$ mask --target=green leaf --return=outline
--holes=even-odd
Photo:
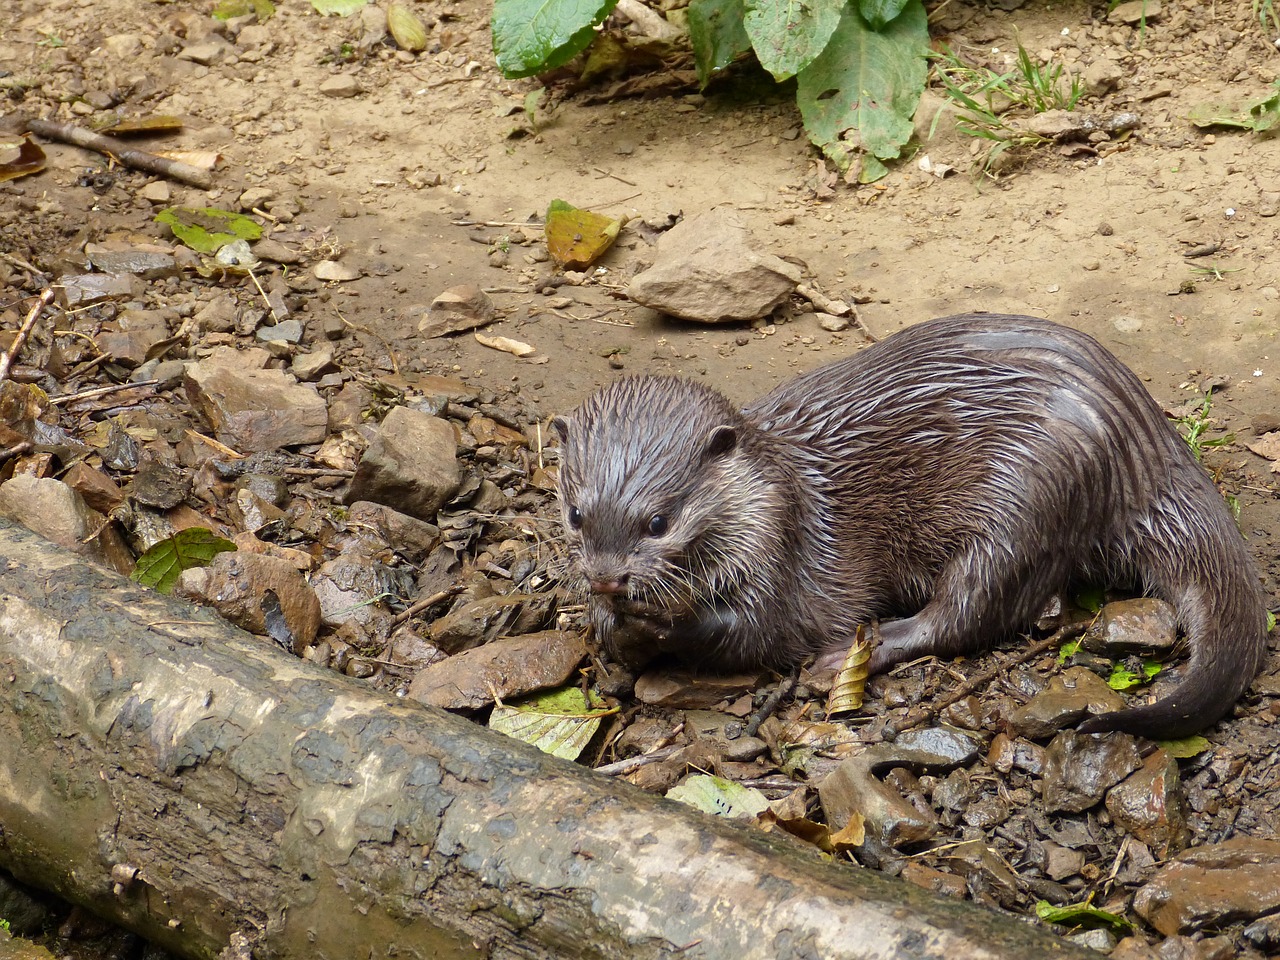
[[[171,537],[156,543],[139,558],[130,579],[143,585],[152,587],[163,593],[170,593],[180,574],[185,570],[208,565],[218,553],[237,550],[235,543],[212,533],[209,529],[196,527],[184,530]]]
[[[1059,663],[1064,663],[1078,652],[1082,643],[1082,639],[1076,639],[1065,643],[1059,648],[1058,657]]]
[[[909,0],[859,0],[858,7],[862,16],[872,28],[878,31],[882,29],[899,15],[905,7]]]
[[[256,240],[261,236],[262,228],[255,220],[241,214],[215,208],[196,208],[172,207],[162,211],[155,217],[156,221],[167,224],[178,239],[189,247],[201,253],[211,255],[227,244],[237,239]]]
[[[495,0],[491,23],[492,40],[497,64],[507,78],[516,78],[529,76],[563,65],[587,47],[595,37],[595,29],[612,11],[618,0]]]
[[[1055,907],[1047,901],[1041,900],[1036,903],[1036,913],[1039,918],[1047,922],[1077,927],[1107,927],[1118,933],[1123,933],[1132,929],[1132,924],[1120,916],[1085,903]]]
[[[740,56],[751,50],[751,41],[743,25],[745,14],[742,0],[691,0],[688,9],[688,21],[691,45],[694,53],[700,87],[705,88],[713,73],[725,68]]]
[[[1198,755],[1211,748],[1212,744],[1202,736],[1194,736],[1175,740],[1159,741],[1161,747],[1172,757],[1176,759],[1188,759]]]
[[[886,169],[880,161],[896,159],[913,132],[912,117],[926,82],[927,18],[921,0],[909,0],[900,15],[882,32],[873,31],[855,9],[846,6],[837,29],[820,56],[798,74],[797,99],[809,137],[843,171],[847,170],[860,151],[866,155],[860,181],[869,183]]]
[[[1161,671],[1161,665],[1155,661],[1148,660],[1144,662],[1140,673],[1134,672],[1122,664],[1114,664],[1107,682],[1110,687],[1118,691],[1126,690],[1149,683]]]
[[[326,16],[334,15],[343,17],[350,16],[358,12],[367,4],[367,0],[310,0],[312,7],[320,14]]]
[[[706,813],[733,819],[754,817],[768,808],[768,801],[760,791],[743,786],[736,782],[709,775],[693,775],[667,792],[667,798],[679,801]]]
[[[493,709],[488,723],[491,729],[535,746],[547,753],[568,760],[575,760],[592,739],[599,727],[602,718],[618,711],[607,706],[599,695],[593,692],[589,696],[578,687],[566,687],[526,699],[516,704],[500,704]]]
[[[1195,105],[1188,114],[1188,121],[1199,127],[1225,126],[1250,130],[1255,133],[1267,132],[1280,123],[1280,81],[1276,81],[1274,92],[1265,97],[1243,103],[1207,103]]]
[[[814,61],[827,45],[840,22],[844,0],[744,0],[744,25],[760,63],[779,81],[789,79]]]
[[[228,20],[252,14],[261,22],[271,18],[275,12],[275,7],[271,0],[222,0],[215,7],[212,14],[215,19]]]

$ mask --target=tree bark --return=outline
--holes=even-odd
[[[202,611],[136,586],[16,527],[0,524],[0,755],[0,864],[20,879],[74,901],[188,958],[212,958],[242,935],[258,958],[454,957],[585,958],[785,958],[991,957],[1024,960],[1090,955],[1030,926],[969,904],[941,899],[879,874],[823,862],[792,845],[687,810],[416,703],[402,702],[290,656]]]

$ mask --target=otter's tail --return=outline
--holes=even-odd
[[[1184,506],[1167,514],[1177,529],[1152,529],[1162,526],[1149,515],[1139,542],[1149,546],[1140,562],[1149,591],[1175,605],[1179,622],[1190,648],[1190,662],[1185,678],[1169,695],[1153,703],[1094,717],[1081,724],[1078,731],[1088,733],[1121,730],[1155,739],[1176,739],[1197,733],[1227,714],[1261,669],[1266,655],[1267,634],[1265,601],[1252,561],[1227,509],[1205,516],[1201,499],[1199,515]],[[1188,519],[1197,529],[1188,530]]]

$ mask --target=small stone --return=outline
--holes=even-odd
[[[1135,654],[1158,657],[1165,656],[1174,648],[1176,640],[1177,614],[1172,605],[1159,599],[1145,597],[1111,602],[1104,605],[1099,615],[1090,625],[1080,642],[1084,649],[1116,659]]]
[[[184,380],[191,403],[212,426],[219,440],[242,453],[260,452],[323,441],[327,430],[327,410],[323,399],[313,385],[300,383],[281,370],[266,369],[268,353],[256,348],[239,351],[229,348],[219,348],[207,359],[186,365]]]
[[[326,373],[336,369],[334,358],[334,348],[328,344],[324,344],[314,351],[295,355],[292,359],[290,368],[292,373],[302,382],[314,382]]]
[[[312,269],[313,274],[317,279],[328,282],[347,282],[359,279],[361,273],[359,269],[333,260],[323,260],[316,263]]]
[[[836,316],[823,312],[815,312],[813,315],[821,328],[830,332],[840,332],[846,330],[850,325],[849,318]]]
[[[265,238],[254,243],[252,249],[254,254],[261,259],[287,265],[295,265],[301,263],[303,259],[301,252],[295,248],[270,238]]]
[[[258,208],[265,208],[268,202],[274,198],[276,194],[274,190],[264,187],[255,187],[244,190],[239,198],[238,203],[241,211],[248,212]]]
[[[263,325],[256,330],[255,335],[258,340],[266,342],[282,342],[292,344],[300,343],[304,332],[302,322],[296,319],[290,319],[273,325]]]
[[[1191,837],[1186,817],[1186,803],[1176,761],[1163,750],[1156,750],[1144,762],[1142,767],[1109,792],[1106,799],[1106,806],[1116,823],[1147,845],[1159,859],[1164,860],[1186,848]]]
[[[1117,938],[1110,931],[1103,928],[1096,928],[1067,936],[1069,941],[1081,947],[1098,951],[1104,954],[1108,953],[1116,946]]]
[[[172,191],[170,185],[165,181],[158,180],[145,184],[138,192],[138,196],[143,200],[152,205],[166,205],[172,201]]]
[[[132,299],[140,293],[141,287],[133,276],[125,274],[92,273],[64,276],[60,279],[59,284],[63,301],[68,309],[76,309],[92,305],[110,299]]]
[[[49,540],[93,561],[125,574],[132,572],[133,558],[114,527],[100,514],[90,509],[81,495],[63,481],[18,474],[0,485],[0,516],[20,523]]]
[[[454,428],[446,421],[405,407],[396,407],[389,412],[362,458],[346,498],[348,503],[363,499],[386,504],[422,520],[433,521],[437,510],[457,492],[461,479]]]
[[[320,623],[321,610],[319,601],[301,573],[291,562],[275,557],[237,551],[219,553],[209,566],[187,569],[180,576],[174,590],[175,595],[211,606],[227,619],[254,634],[270,635],[266,611],[278,604],[293,653],[300,654],[314,639]],[[275,601],[267,602],[267,593],[274,594]],[[270,630],[278,630],[274,623]]]
[[[1092,96],[1102,96],[1117,88],[1120,82],[1125,76],[1124,70],[1114,61],[1104,58],[1096,60],[1086,68],[1083,79],[1086,93]],[[1145,0],[1136,0],[1140,4]]]
[[[1021,734],[1032,739],[1047,737],[1066,726],[1071,725],[1092,714],[1099,714],[1121,709],[1124,705],[1123,699],[1098,676],[1086,668],[1077,666],[1068,669],[1052,679],[1046,688],[1009,716],[1009,724]]]
[[[446,289],[434,299],[426,315],[419,321],[418,330],[421,335],[431,338],[474,329],[491,323],[497,317],[493,301],[479,288],[469,283]]]
[[[1115,24],[1138,25],[1145,21],[1149,23],[1159,18],[1162,13],[1162,6],[1160,0],[1128,0],[1117,5],[1109,11],[1106,18],[1109,23]]]
[[[229,59],[234,59],[234,49],[225,41],[212,35],[210,39],[189,45],[181,50],[178,54],[178,59],[191,61],[204,66],[208,66]]]
[[[328,78],[319,85],[318,91],[321,95],[334,98],[349,98],[357,96],[363,92],[357,77],[344,74]]]
[[[1129,775],[1142,764],[1134,739],[1126,735],[1101,738],[1064,731],[1056,737],[1047,748],[1043,782],[1044,805],[1047,812],[1081,812],[1101,801],[1106,791]]]
[[[1132,906],[1139,915],[1166,936],[1187,935],[1200,930],[1277,914],[1280,910],[1280,839],[1238,836],[1224,842],[1197,847],[1161,868],[1154,880],[1138,890]]]
[[[143,55],[144,48],[140,35],[129,33],[111,35],[102,39],[102,47],[115,58],[121,60],[132,61]]]

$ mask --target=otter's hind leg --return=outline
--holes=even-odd
[[[931,599],[915,616],[881,623],[880,640],[868,664],[871,673],[880,672],[896,664],[924,656],[949,658],[983,649],[1015,631],[1028,626],[1042,612],[1050,598],[1068,582],[1071,560],[1044,540],[1046,530],[1005,531],[1007,538],[974,540],[951,557],[937,577]]]

